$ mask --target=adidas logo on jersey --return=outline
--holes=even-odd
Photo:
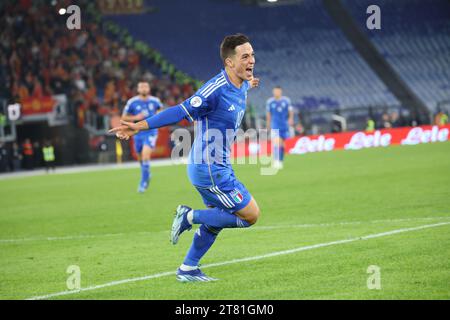
[[[235,111],[235,107],[236,106],[232,105],[228,108],[228,111],[232,112],[230,111]]]

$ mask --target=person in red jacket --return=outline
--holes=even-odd
[[[30,139],[27,138],[22,145],[22,150],[24,162],[24,167],[28,170],[32,170],[34,166],[33,163],[33,157],[34,153],[33,150],[33,146],[30,140]]]

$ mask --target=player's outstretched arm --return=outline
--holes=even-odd
[[[145,119],[136,123],[124,121],[121,121],[121,125],[110,130],[109,129],[109,133],[115,133],[118,138],[127,140],[134,135],[140,131],[159,128],[176,123],[180,121],[186,117],[186,113],[182,109],[180,105],[176,105],[178,106],[171,107],[151,117]]]
[[[137,115],[133,115],[125,114],[127,115],[122,115],[121,120],[129,122],[130,121],[140,121],[146,118],[145,117],[142,113],[141,113]]]

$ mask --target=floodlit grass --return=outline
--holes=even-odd
[[[153,179],[147,194],[136,194],[139,169],[130,169],[70,174],[54,174],[0,181],[0,299],[21,299],[66,291],[67,267],[74,264],[81,268],[81,288],[175,270],[182,261],[193,236],[192,232],[181,235],[179,244],[174,246],[169,243],[169,232],[175,207],[180,203],[201,209],[204,203],[187,179],[185,166],[153,167]],[[254,257],[280,251],[402,229],[450,221],[450,142],[424,145],[368,149],[354,152],[340,151],[286,157],[284,170],[273,176],[261,176],[258,166],[235,165],[236,175],[248,188],[259,204],[262,216],[256,225],[248,229],[224,230],[202,261],[204,265],[249,257]],[[179,284],[173,275],[126,283],[68,295],[53,297],[57,299],[450,299],[450,224],[430,228],[312,249],[284,255],[206,268],[205,273],[221,280],[213,283]],[[381,290],[367,289],[367,269],[371,264],[381,268]]]

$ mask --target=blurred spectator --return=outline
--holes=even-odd
[[[434,124],[440,126],[445,125],[449,123],[449,119],[448,115],[441,111],[439,111],[436,115],[434,120]]]
[[[54,172],[55,170],[55,157],[54,148],[50,141],[46,141],[42,149],[43,158],[46,170],[48,173],[51,168]]]
[[[409,125],[414,127],[420,125],[420,120],[418,114],[416,110],[412,110],[410,114],[409,123]]]
[[[8,160],[9,156],[8,155],[8,151],[4,143],[0,141],[0,172],[4,172],[8,171]]]
[[[33,154],[33,146],[30,140],[31,139],[26,138],[22,146],[22,150],[23,156],[24,165],[25,169],[30,170],[32,170],[34,167]]]
[[[387,129],[392,128],[392,124],[388,113],[383,113],[381,121],[381,128],[383,129]]]
[[[13,171],[17,171],[21,170],[21,163],[23,158],[21,149],[20,148],[18,143],[14,141],[12,145],[11,154],[11,158],[10,156]]]
[[[298,122],[295,126],[295,135],[297,136],[301,136],[305,134],[305,130],[302,124],[300,123],[302,122]]]
[[[42,98],[43,96],[44,95],[42,86],[40,82],[37,78],[35,78],[33,83],[33,87],[32,96],[35,98]]]
[[[33,144],[33,167],[35,168],[42,167],[43,158],[42,156],[40,143],[37,141],[31,144]]]
[[[390,121],[393,128],[401,127],[402,125],[401,120],[397,111],[395,111],[390,114]]]
[[[366,130],[367,132],[371,132],[375,131],[375,121],[371,118],[370,117],[367,119]]]

